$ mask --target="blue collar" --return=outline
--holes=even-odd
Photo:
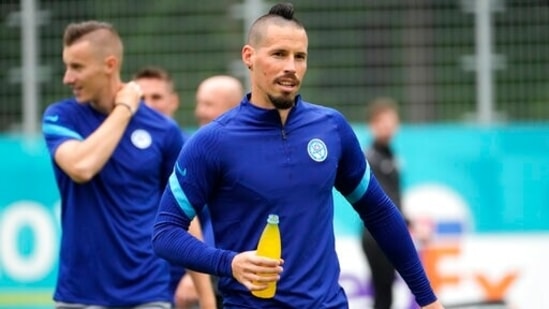
[[[274,125],[277,127],[281,127],[281,121],[280,116],[278,110],[274,108],[270,109],[259,107],[250,102],[251,93],[248,93],[242,100],[239,108],[242,116],[244,116],[244,121],[250,124],[253,124],[257,126],[269,126]],[[285,126],[288,126],[296,116],[303,108],[303,104],[301,96],[297,94],[294,105],[290,110],[287,121]]]

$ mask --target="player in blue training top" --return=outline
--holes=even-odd
[[[152,238],[155,251],[164,258],[189,268],[221,276],[219,286],[224,299],[224,308],[348,308],[347,297],[338,282],[340,271],[334,243],[332,190],[334,186],[348,199],[414,294],[419,305],[429,309],[443,308],[433,292],[416,252],[404,220],[372,175],[353,130],[341,114],[332,109],[305,102],[297,95],[306,70],[308,38],[303,25],[293,17],[293,6],[287,3],[274,5],[269,13],[257,19],[250,29],[247,43],[242,50],[242,58],[250,73],[251,91],[237,107],[195,133],[183,147],[162,199]],[[267,217],[271,213],[279,215],[282,241],[282,259],[276,260],[256,256],[254,251]],[[188,234],[186,230],[190,221],[206,204],[211,214],[217,248],[208,247]],[[265,289],[267,281],[279,280],[276,295],[271,299],[256,298],[249,291]]]
[[[124,84],[120,78],[123,50],[122,41],[111,24],[94,21],[67,25],[64,35],[63,61],[66,67],[63,82],[73,89],[74,97],[49,105],[43,116],[43,131],[53,162],[55,176],[61,197],[61,221],[62,233],[58,276],[54,297],[56,308],[122,308],[157,309],[170,308],[170,300],[168,263],[153,253],[150,236],[161,195],[183,142],[181,133],[176,123],[140,102],[141,91],[135,82]]]

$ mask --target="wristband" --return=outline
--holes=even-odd
[[[115,107],[120,105],[124,106],[129,110],[131,115],[133,116],[135,112],[134,108],[132,108],[132,106],[124,102],[119,102],[114,104],[115,106]]]

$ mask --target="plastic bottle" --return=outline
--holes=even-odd
[[[270,214],[267,219],[267,223],[263,231],[259,240],[256,253],[257,255],[274,259],[280,259],[281,255],[281,240],[279,226],[279,219],[278,215],[274,214]],[[253,295],[260,298],[270,298],[274,297],[276,290],[276,286],[277,282],[273,281],[268,283],[268,287],[266,289],[258,291],[252,291]]]

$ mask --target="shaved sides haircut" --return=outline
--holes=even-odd
[[[265,29],[269,24],[273,24],[281,26],[292,24],[300,29],[304,29],[304,25],[300,21],[294,17],[294,6],[290,3],[280,3],[275,5],[270,9],[268,13],[258,18],[252,25],[248,33],[247,43],[253,46],[257,44],[262,40]]]
[[[122,61],[123,47],[122,41],[118,33],[110,23],[91,20],[78,23],[72,23],[67,26],[64,33],[63,42],[65,47],[70,46],[82,40],[88,40],[102,52],[102,55],[113,55]]]

